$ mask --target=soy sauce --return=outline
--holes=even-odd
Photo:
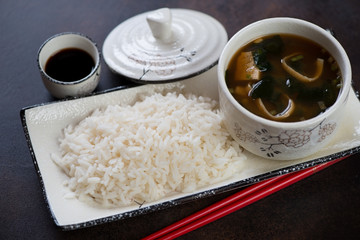
[[[74,48],[68,48],[60,51],[48,59],[48,60],[45,66],[45,72],[51,77],[57,80],[65,82],[71,82],[79,80],[85,77],[91,73],[95,66],[95,63],[92,57],[86,52],[80,49]]]

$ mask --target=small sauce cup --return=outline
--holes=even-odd
[[[41,46],[38,52],[37,61],[41,76],[46,89],[56,98],[78,97],[90,94],[96,88],[100,79],[101,63],[100,65],[101,56],[96,44],[88,37],[80,33],[68,32],[64,33],[56,34],[45,41]],[[46,68],[50,60],[63,52],[71,51],[74,50],[81,52],[92,60],[93,64],[88,71],[84,73],[79,79],[73,76],[60,78],[52,73]],[[67,58],[64,62],[67,63],[67,66],[58,66],[57,72],[62,73],[68,71],[69,66],[72,70],[67,74],[73,74],[71,71],[75,71],[81,67],[82,61],[73,60],[74,56],[68,53]],[[60,63],[55,61],[55,67]],[[63,60],[62,55],[59,58]],[[70,64],[69,62],[74,62]]]

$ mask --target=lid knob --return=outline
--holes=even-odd
[[[153,35],[156,39],[163,41],[165,41],[169,40],[172,34],[171,26],[172,24],[172,17],[171,12],[169,8],[162,8],[152,12],[147,15],[146,19]]]

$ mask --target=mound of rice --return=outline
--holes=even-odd
[[[200,187],[215,183],[228,178],[241,171],[244,155],[238,145],[234,142],[225,128],[222,121],[222,116],[219,112],[217,102],[210,99],[193,95],[186,96],[174,93],[169,93],[165,95],[157,94],[146,97],[131,106],[108,106],[105,110],[98,109],[75,126],[70,125],[64,129],[63,135],[60,139],[61,156],[52,155],[52,160],[65,171],[69,178],[66,184],[81,201],[106,207],[115,207],[124,206],[136,203],[152,202],[174,192],[192,192]]]

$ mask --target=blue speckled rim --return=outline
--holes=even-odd
[[[55,215],[52,211],[48,200],[43,179],[38,165],[27,126],[25,114],[26,110],[33,108],[65,101],[70,101],[77,98],[66,98],[58,101],[34,105],[32,106],[26,107],[20,110],[20,115],[23,128],[26,139],[34,165],[36,171],[39,179],[44,199],[51,214],[51,216],[57,226],[66,231],[89,227],[137,216],[143,215],[152,212],[183,204],[199,199],[211,196],[244,187],[257,183],[270,178],[298,171],[318,165],[327,162],[352,155],[360,152],[360,146],[355,147],[347,150],[298,164],[272,171],[252,177],[224,186],[198,193],[185,197],[146,207],[139,206],[139,208],[135,210],[102,218],[97,219],[76,224],[64,225],[60,225],[57,220]],[[119,87],[96,93],[91,94],[85,97],[103,94],[133,87],[137,85],[128,85]]]
[[[64,33],[59,33],[52,36],[46,40],[45,41],[40,47],[37,54],[37,62],[38,68],[42,76],[46,77],[49,80],[55,83],[62,85],[74,85],[85,81],[91,77],[94,73],[95,72],[97,72],[101,65],[101,53],[96,43],[88,36],[84,34],[76,32],[62,32]],[[64,35],[77,35],[85,38],[91,42],[94,46],[96,48],[98,57],[98,61],[96,61],[94,69],[85,77],[76,81],[69,82],[65,82],[57,80],[53,78],[46,74],[45,70],[41,67],[39,58],[42,50],[45,45],[53,39]]]

